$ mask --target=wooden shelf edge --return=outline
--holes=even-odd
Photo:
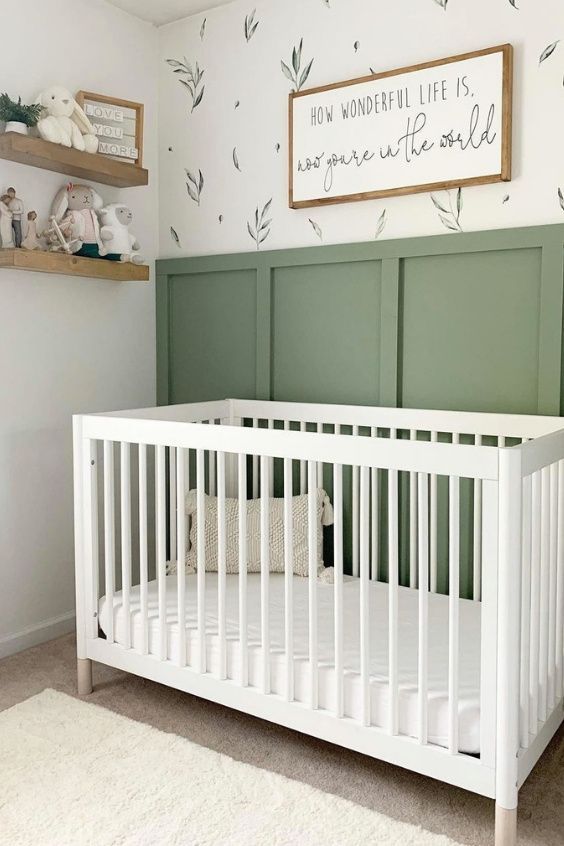
[[[0,249],[0,269],[5,268],[26,271],[39,272],[80,277],[102,279],[119,282],[149,282],[149,266],[109,261],[102,259],[93,259],[59,253],[40,251],[29,251],[22,249]]]
[[[149,179],[148,170],[133,164],[121,162],[102,155],[83,152],[46,141],[40,138],[9,132],[0,134],[0,158],[11,161],[80,178],[86,181],[90,181],[122,188],[147,186]]]

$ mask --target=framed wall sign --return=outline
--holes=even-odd
[[[143,104],[84,91],[79,91],[76,98],[92,124],[99,139],[99,153],[116,159],[129,162],[142,168],[143,140],[143,130],[144,108]]]
[[[511,164],[513,47],[508,44],[322,87],[291,93],[289,105],[290,147],[290,208],[301,208],[511,180]]]

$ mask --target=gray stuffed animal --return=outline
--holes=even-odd
[[[103,207],[103,199],[91,186],[69,183],[60,189],[55,198],[52,207],[52,215],[65,235],[75,241],[72,252],[77,255],[93,258],[114,258],[109,256],[101,231],[97,212]]]

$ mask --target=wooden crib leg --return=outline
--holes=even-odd
[[[517,842],[517,809],[508,810],[496,803],[495,824],[495,846],[516,846]]]
[[[77,672],[78,694],[81,696],[85,696],[91,694],[93,689],[92,678],[92,659],[78,659],[77,661]]]

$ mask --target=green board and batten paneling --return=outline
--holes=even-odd
[[[157,282],[158,404],[204,401],[234,396],[246,398],[523,413],[560,414],[562,405],[564,225],[348,245],[159,261]],[[471,482],[462,480],[461,590],[465,597],[472,592]],[[448,587],[446,513],[448,501],[445,480],[440,480],[439,590]],[[410,564],[405,515],[400,531],[400,565],[403,584]],[[350,537],[350,503],[345,496],[345,537]],[[401,485],[404,515],[408,497],[407,479]],[[385,575],[387,552],[382,539],[381,558]],[[330,477],[324,481],[331,493]]]
[[[158,399],[160,405],[233,397],[527,413],[560,414],[562,398],[562,318],[564,259],[564,226],[559,225],[379,242],[158,261],[157,300]]]

